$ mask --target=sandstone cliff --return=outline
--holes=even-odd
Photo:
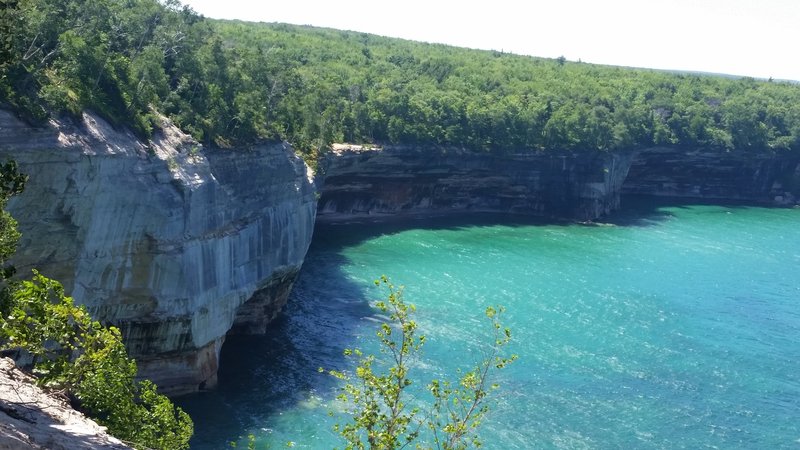
[[[398,147],[380,149],[338,144],[324,163],[325,178],[317,218],[330,221],[403,214],[420,214],[487,211],[552,217],[583,221],[596,219],[620,207],[620,194],[633,194],[691,198],[722,201],[730,200],[777,206],[795,205],[800,199],[800,153],[744,152],[730,153],[658,147],[629,152],[599,152],[538,154],[530,153],[499,155],[452,149],[425,149]]]
[[[542,154],[528,153],[498,155],[453,149],[427,149],[396,147],[382,149],[365,149],[355,146],[336,146],[333,153],[324,163],[325,180],[319,205],[318,218],[322,220],[336,220],[340,218],[389,214],[468,212],[472,211],[512,213],[582,220],[591,220],[619,208],[621,186],[626,177],[632,155],[625,153]]]
[[[31,177],[25,192],[10,203],[11,212],[19,221],[23,237],[15,262],[23,275],[33,266],[65,283],[67,290],[99,319],[120,326],[132,355],[140,362],[141,374],[154,380],[171,395],[212,386],[215,382],[219,352],[227,332],[261,333],[285,302],[310,242],[316,211],[316,188],[305,165],[283,144],[235,150],[204,149],[169,124],[149,142],[143,142],[87,113],[80,122],[52,121],[44,128],[31,128],[0,109],[0,159],[14,158]],[[497,155],[463,150],[397,147],[380,150],[341,145],[321,163],[325,176],[318,217],[324,221],[367,216],[464,212],[502,212],[591,221],[620,207],[620,193],[679,196],[793,205],[800,193],[800,156],[796,154],[725,154],[658,148],[628,153],[605,152]]]
[[[310,243],[316,208],[315,188],[304,163],[284,144],[232,150],[204,149],[169,124],[149,142],[141,142],[128,132],[115,130],[98,117],[85,113],[81,122],[52,121],[43,129],[26,126],[8,113],[0,110],[0,159],[15,158],[30,177],[24,193],[11,201],[8,208],[18,221],[23,237],[14,261],[22,275],[34,267],[65,284],[66,291],[88,307],[97,319],[120,326],[131,355],[138,360],[141,375],[151,378],[168,394],[194,391],[215,384],[219,352],[227,332],[259,332],[283,305]]]
[[[633,194],[718,200],[734,200],[776,205],[792,205],[800,200],[800,154],[791,152],[734,152],[730,153],[661,147],[642,150],[635,157],[623,187],[623,193]]]

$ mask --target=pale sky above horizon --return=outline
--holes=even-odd
[[[499,50],[521,54],[553,58],[564,55],[568,60],[614,65],[709,72],[800,81],[800,65],[795,48],[800,42],[800,0],[538,0],[450,1],[421,0],[389,1],[343,0],[339,1],[287,0],[271,2],[248,0],[182,0],[206,17],[267,22],[281,22],[358,31],[419,41],[442,43],[464,47]]]

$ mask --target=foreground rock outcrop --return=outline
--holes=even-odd
[[[105,428],[71,408],[66,400],[45,392],[35,384],[35,380],[17,369],[10,358],[0,358],[0,450],[38,449],[45,450],[119,450],[130,448],[115,438],[107,434]]]
[[[627,175],[633,154],[600,152],[543,154],[529,153],[500,155],[453,149],[442,149],[393,147],[384,149],[368,149],[344,145],[336,146],[332,155],[324,162],[325,179],[319,206],[318,219],[326,220],[395,214],[466,212],[495,212],[522,214],[590,221],[619,208],[621,187]]]
[[[24,193],[8,203],[23,235],[14,263],[23,275],[33,267],[65,284],[66,291],[86,306],[97,319],[119,326],[131,354],[138,361],[141,375],[152,379],[168,394],[186,393],[214,385],[220,350],[227,332],[260,332],[286,301],[311,239],[316,207],[315,188],[306,166],[285,143],[232,150],[204,149],[169,124],[149,142],[142,142],[128,132],[116,130],[94,115],[84,114],[82,121],[52,121],[44,128],[34,128],[17,121],[11,114],[0,110],[0,159],[15,158],[30,177]]]

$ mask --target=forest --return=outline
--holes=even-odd
[[[693,147],[723,151],[800,151],[800,83],[614,67],[407,41],[367,34],[293,25],[209,20],[174,0],[0,0],[0,102],[30,123],[42,122],[52,115],[78,115],[85,110],[93,110],[117,126],[126,126],[145,138],[159,128],[164,115],[202,143],[224,148],[245,147],[264,141],[285,139],[312,159],[334,142],[443,146],[495,152],[590,151],[626,150],[658,145]]]

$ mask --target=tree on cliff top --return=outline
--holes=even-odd
[[[84,306],[76,306],[71,298],[66,296],[61,284],[34,271],[33,280],[19,281],[8,280],[14,268],[5,264],[13,253],[19,236],[14,219],[4,209],[9,198],[22,190],[26,177],[20,174],[15,163],[10,162],[0,166],[0,264],[2,268],[3,289],[0,305],[0,350],[24,351],[33,358],[33,370],[42,386],[65,392],[77,407],[108,429],[109,433],[137,448],[173,450],[186,449],[194,428],[189,416],[164,396],[156,392],[156,386],[150,381],[136,381],[136,364],[126,353],[119,330],[114,327],[105,327],[91,318]]]
[[[52,111],[76,115],[89,108],[116,125],[129,127],[145,137],[160,124],[158,110],[199,141],[220,146],[248,146],[259,141],[280,138],[311,154],[335,141],[428,146],[451,146],[496,152],[626,150],[657,145],[673,145],[723,151],[800,151],[800,84],[631,69],[419,43],[359,33],[292,25],[206,20],[175,0],[0,0],[0,102],[28,120],[42,120]]]

